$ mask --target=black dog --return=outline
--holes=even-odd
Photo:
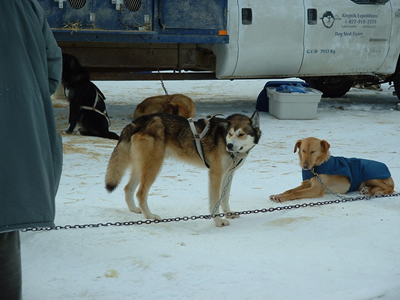
[[[63,54],[63,62],[62,83],[64,87],[64,93],[69,103],[70,112],[69,113],[69,123],[70,125],[67,131],[69,134],[73,132],[77,124],[83,127],[78,130],[83,135],[98,136],[100,137],[119,140],[119,136],[115,133],[109,131],[110,121],[106,110],[105,101],[104,103],[105,97],[96,85],[90,81],[90,74],[88,70],[81,66],[77,58],[68,54]]]

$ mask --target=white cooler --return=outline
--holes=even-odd
[[[277,92],[275,88],[267,88],[267,93],[269,100],[269,113],[279,119],[303,120],[310,119],[315,119],[317,114],[318,102],[319,104],[322,94],[323,93],[315,89],[310,88],[306,88],[306,93],[291,93]]]

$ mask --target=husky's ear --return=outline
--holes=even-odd
[[[252,128],[253,128],[255,133],[255,137],[254,141],[256,144],[260,141],[259,140],[261,137],[260,123],[259,114],[258,110],[255,110],[255,111],[250,119]]]
[[[232,123],[227,119],[218,119],[219,123],[218,122],[218,126],[220,126],[226,130],[228,129],[228,126]]]
[[[253,128],[257,128],[261,127],[259,125],[260,121],[259,118],[259,114],[258,110],[255,110],[255,111],[250,119],[251,120],[251,124]]]

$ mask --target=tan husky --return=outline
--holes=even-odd
[[[327,141],[318,139],[313,137],[309,137],[302,140],[297,141],[294,148],[294,152],[298,151],[300,167],[302,168],[303,177],[303,181],[301,185],[293,189],[288,190],[281,194],[269,196],[271,201],[280,202],[297,199],[323,197],[326,189],[316,177],[316,173],[328,189],[335,193],[342,194],[358,190],[365,195],[373,195],[392,194],[394,191],[394,182],[386,165],[380,162],[364,159],[339,157],[331,156],[329,151],[330,145]]]
[[[165,95],[156,96],[147,98],[140,103],[136,108],[134,114],[134,120],[144,115],[147,115],[155,113],[167,113],[172,114],[179,115],[186,118],[194,118],[196,115],[196,107],[194,103],[191,98],[182,94],[175,94],[167,96]]]
[[[261,133],[259,126],[259,115],[256,110],[251,118],[240,114],[235,114],[225,118],[214,117],[206,120],[202,119],[194,123],[198,135],[202,132],[206,126],[209,126],[208,132],[201,141],[204,155],[205,163],[200,157],[196,149],[194,138],[188,120],[179,116],[168,114],[154,114],[141,117],[123,129],[120,139],[110,158],[106,176],[106,189],[111,192],[116,188],[128,167],[132,170],[130,179],[124,190],[126,203],[132,212],[141,213],[148,219],[161,219],[158,215],[151,213],[147,203],[148,194],[160,171],[164,161],[169,156],[199,166],[209,165],[209,206],[210,214],[219,214],[219,203],[222,189],[226,186],[226,192],[220,203],[224,214],[232,212],[229,205],[229,194],[232,181],[230,177],[232,167],[236,169],[242,165],[250,150],[258,143]],[[215,225],[219,227],[229,225],[229,221],[218,216],[214,218]],[[134,192],[139,185],[137,195],[139,207],[134,204]],[[236,215],[231,215],[226,217],[235,219]]]

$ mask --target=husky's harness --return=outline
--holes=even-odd
[[[209,125],[210,121],[215,115],[206,121],[206,125],[202,132],[199,135],[197,132],[196,127],[195,127],[193,118],[189,118],[188,120],[190,127],[195,139],[194,141],[195,143],[196,150],[198,154],[205,164],[207,168],[211,168],[205,159],[203,147],[201,141],[207,133],[209,129]]]
[[[205,164],[209,170],[210,166],[207,162],[205,158],[203,147],[201,141],[204,138],[208,131],[210,126],[210,121],[215,117],[222,114],[215,114],[206,120],[206,125],[202,132],[199,135],[197,132],[196,127],[195,127],[193,118],[191,118],[187,119],[189,123],[192,133],[195,139],[194,141],[197,153]],[[240,159],[236,164],[235,163],[232,169],[234,169],[240,165],[244,159]],[[232,153],[230,153],[231,156],[234,161],[236,160],[236,156]]]
[[[99,99],[99,98],[103,100],[104,101],[105,99],[98,91],[96,88],[96,95],[95,100],[93,106],[81,106],[81,109],[94,111],[99,114],[105,117],[110,128],[111,123],[109,118],[107,114],[106,108],[104,108],[104,111],[99,110],[96,106],[97,106]],[[67,86],[65,86],[64,89],[64,94],[67,99],[68,99],[69,90]]]

